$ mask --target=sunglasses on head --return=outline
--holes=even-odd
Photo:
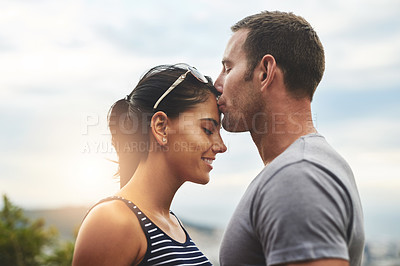
[[[185,74],[180,75],[176,81],[172,84],[156,102],[153,107],[153,110],[155,110],[163,99],[176,87],[182,82],[184,81],[188,73],[191,73],[196,79],[205,84],[209,83],[208,82],[207,78],[202,74],[194,67],[190,66],[186,64],[178,64],[184,66],[184,69],[188,70],[184,73]]]

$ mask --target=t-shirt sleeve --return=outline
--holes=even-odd
[[[266,264],[271,265],[299,261],[326,258],[332,258],[349,259],[347,244],[347,229],[351,220],[351,203],[345,189],[336,178],[317,166],[306,161],[286,166],[260,186],[254,199],[251,212],[252,224],[264,250]]]

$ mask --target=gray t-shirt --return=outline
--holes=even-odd
[[[360,265],[364,246],[364,238],[363,217],[361,205],[353,174],[349,166],[341,156],[332,149],[323,136],[317,133],[307,135],[298,139],[280,155],[261,171],[248,187],[232,217],[224,235],[220,251],[220,265],[272,265],[292,262],[325,258],[336,258],[348,260],[351,266]]]

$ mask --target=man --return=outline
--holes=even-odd
[[[233,34],[227,45],[222,62],[224,68],[215,83],[216,88],[223,93],[218,102],[220,111],[224,113],[222,124],[227,131],[234,132],[250,131],[253,140],[266,167],[261,172],[250,184],[231,219],[223,239],[220,252],[220,265],[360,265],[364,246],[363,216],[359,196],[351,169],[341,156],[335,152],[313,126],[311,111],[311,102],[314,92],[322,77],[324,70],[324,51],[318,36],[308,22],[292,13],[274,12],[264,12],[244,18],[232,27]]]

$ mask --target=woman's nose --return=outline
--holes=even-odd
[[[218,140],[215,142],[212,148],[215,153],[223,153],[227,151],[227,148],[224,143],[221,137],[219,136]]]

